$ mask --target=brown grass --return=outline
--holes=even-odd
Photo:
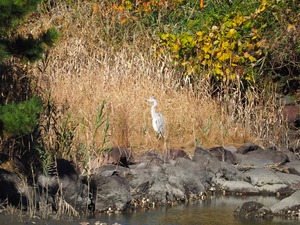
[[[249,103],[244,107],[236,101],[234,95],[220,101],[211,98],[208,91],[209,85],[205,78],[197,84],[201,89],[196,93],[191,90],[189,84],[182,86],[178,78],[180,74],[172,65],[168,56],[158,56],[154,39],[147,31],[142,29],[134,33],[131,42],[122,37],[117,37],[122,40],[117,47],[113,31],[117,29],[114,24],[104,23],[95,15],[91,13],[91,5],[86,3],[77,10],[73,8],[66,9],[60,2],[51,12],[52,16],[42,15],[38,23],[44,29],[54,24],[60,28],[62,36],[56,46],[50,53],[46,62],[37,64],[33,72],[38,79],[38,85],[45,98],[51,93],[52,100],[59,106],[67,106],[67,111],[79,125],[76,130],[76,147],[80,141],[87,146],[94,141],[97,149],[101,146],[103,137],[102,127],[98,132],[94,140],[93,137],[97,109],[104,101],[108,101],[105,108],[110,124],[107,147],[118,145],[130,146],[134,152],[140,152],[150,149],[162,150],[163,142],[157,140],[151,124],[150,105],[144,100],[152,95],[158,99],[158,110],[162,112],[166,120],[168,136],[168,147],[173,148],[183,148],[191,153],[197,144],[207,148],[218,145],[232,145],[237,146],[247,142],[263,143],[261,137],[265,136],[259,132],[267,132],[260,129],[259,123],[270,123],[264,118],[277,113],[253,104],[264,95],[249,92]],[[268,98],[268,102],[263,102],[264,106],[274,107],[275,98]],[[240,118],[236,119],[234,112],[240,112]],[[109,30],[108,34],[103,35],[104,30]]]

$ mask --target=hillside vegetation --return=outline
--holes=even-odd
[[[55,46],[44,54],[44,59],[38,63],[26,64],[23,76],[15,78],[14,83],[16,88],[5,94],[18,103],[24,93],[28,98],[34,95],[39,96],[44,100],[44,110],[41,114],[38,128],[30,134],[37,138],[31,148],[36,148],[37,154],[46,162],[53,157],[65,157],[82,163],[90,156],[99,154],[103,148],[119,145],[130,147],[135,154],[150,150],[163,150],[164,141],[157,140],[151,124],[150,105],[144,100],[153,95],[158,101],[158,110],[164,115],[167,125],[167,147],[172,148],[182,148],[190,152],[198,145],[206,148],[221,145],[229,145],[238,146],[247,142],[253,142],[265,146],[274,145],[287,145],[288,141],[286,124],[284,120],[280,100],[282,94],[289,94],[299,101],[300,43],[300,6],[298,1],[273,0],[191,1],[178,0],[168,1],[93,0],[77,1],[44,1],[40,6],[38,12],[31,14],[18,30],[20,34],[33,36],[54,26],[59,31],[60,36]],[[11,135],[2,136],[2,143],[10,143]],[[26,76],[27,86],[17,85],[24,81]],[[25,86],[32,91],[24,91]]]

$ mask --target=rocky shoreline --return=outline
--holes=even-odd
[[[39,171],[28,173],[28,169],[17,157],[10,161],[4,153],[0,157],[0,203],[4,206],[12,205],[25,210],[34,209],[39,210],[48,205],[54,213],[66,208],[75,215],[86,213],[113,213],[154,208],[163,205],[172,205],[199,200],[203,200],[212,195],[263,195],[282,196],[282,200],[274,206],[268,208],[256,202],[246,202],[235,211],[236,216],[248,218],[263,218],[282,215],[287,217],[300,215],[300,161],[296,154],[286,149],[278,149],[274,147],[264,149],[254,144],[247,144],[238,148],[232,147],[217,147],[209,149],[196,148],[192,156],[187,155],[183,150],[171,150],[167,159],[154,152],[149,152],[134,160],[127,148],[117,147],[104,151],[102,155],[93,162],[93,169],[84,174],[77,171],[76,165],[64,159],[57,159],[46,175]]]

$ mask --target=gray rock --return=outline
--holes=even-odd
[[[279,214],[283,214],[287,212],[292,209],[294,210],[295,209],[298,207],[299,210],[300,208],[300,190],[299,190],[295,192],[290,196],[286,198],[285,198],[276,204],[270,207],[273,213]]]
[[[284,184],[284,180],[283,182],[274,172],[264,168],[256,168],[258,169],[254,169],[245,172],[245,175],[250,178],[250,181],[252,185],[257,186],[263,186],[267,184],[271,184],[269,185],[276,184]]]
[[[285,194],[288,192],[290,192],[289,187],[288,185],[284,184],[267,184],[263,185],[256,188],[258,189],[260,193],[272,194],[276,194],[280,193]]]
[[[222,146],[218,146],[220,147],[214,147],[207,150],[210,153],[215,157],[221,161],[226,162],[232,164],[237,164],[237,161],[235,156],[231,151],[227,150]]]
[[[118,165],[107,165],[103,166],[96,168],[93,170],[93,174],[95,174],[100,175],[105,177],[109,177],[115,174],[117,174],[122,177],[125,177],[132,173],[131,172],[129,168],[120,166]]]
[[[222,189],[227,192],[234,193],[251,194],[258,194],[259,192],[259,190],[255,187],[249,183],[244,181],[225,181],[222,185]]]
[[[236,147],[232,146],[223,146],[224,149],[233,153],[233,154],[238,152],[238,149]]]
[[[210,153],[206,150],[200,147],[196,147],[193,158],[193,161],[200,163],[202,164],[200,165],[204,165],[210,162],[210,161],[214,161],[216,162],[220,160],[217,159]]]
[[[291,161],[287,163],[284,167],[285,168],[287,172],[292,173],[290,174],[300,175],[300,161],[298,160],[291,160]]]
[[[283,152],[271,150],[270,149],[266,150],[260,149],[256,149],[258,150],[249,151],[243,154],[239,154],[239,153],[235,154],[239,163],[240,168],[241,167],[256,167],[273,166],[277,166],[282,165],[290,161],[286,154],[283,153]]]
[[[191,160],[183,158],[179,158],[174,164],[166,167],[166,173],[169,178],[169,184],[172,186],[181,186],[180,191],[182,191],[189,199],[191,196],[198,195],[205,191],[205,186],[208,187],[208,184],[207,184],[210,180],[206,173],[205,172],[205,168],[197,163]]]
[[[207,175],[207,176],[211,177],[212,182],[217,184],[221,184],[225,181],[228,180],[239,181],[241,180],[248,181],[248,179],[242,172],[237,169],[232,165],[225,162],[220,161],[211,154],[205,150],[201,148],[197,147],[194,154],[193,160],[197,162],[200,165],[204,167],[204,170]]]
[[[292,186],[295,185],[300,184],[299,180],[300,176],[289,174],[277,172],[274,172],[266,168],[258,168],[256,169],[252,169],[248,171],[245,172],[245,175],[250,178],[250,183],[256,187],[261,192],[259,193],[268,194],[287,194],[291,193],[293,189]]]
[[[130,167],[132,176],[128,177],[132,191],[131,193],[136,201],[141,201],[141,199],[147,199],[152,202],[164,205],[179,201],[184,201],[189,198],[199,195],[205,191],[205,188],[202,182],[206,181],[205,173],[202,172],[201,168],[197,163],[185,158],[179,158],[175,160],[170,160],[169,163],[163,163],[162,161],[148,158],[148,161],[144,162],[132,167]]]
[[[93,191],[95,194],[94,198],[95,206],[95,212],[106,212],[112,210],[125,211],[130,205],[131,201],[130,188],[125,178],[121,177],[117,174],[114,174],[111,176],[93,175],[92,180]]]
[[[124,167],[129,167],[127,166],[133,163],[133,158],[131,150],[125,147],[120,146],[116,146],[116,147],[104,149],[100,154],[99,156],[94,158],[89,161],[89,168],[93,170],[93,171],[99,167],[103,166],[104,165],[110,165],[110,164],[123,166]]]
[[[239,147],[238,146],[238,150],[237,152],[241,154],[245,154],[249,152],[258,150],[262,150],[263,149],[259,146],[253,143],[246,143],[246,144]]]
[[[275,174],[279,177],[278,178],[282,180],[284,184],[286,184],[292,188],[296,189],[300,189],[300,176],[294,174],[290,174],[278,172]]]
[[[166,204],[167,200],[166,195],[167,195],[166,186],[168,182],[168,179],[166,175],[163,161],[158,158],[153,154],[153,158],[150,157],[146,160],[136,165],[130,166],[131,174],[127,179],[131,188],[131,194],[133,198],[137,201],[141,201],[143,199],[149,199],[153,202],[162,202],[162,204]]]
[[[278,151],[283,153],[288,156],[288,157],[291,163],[293,161],[298,161],[299,164],[300,162],[298,157],[296,153],[295,155],[295,152],[294,152],[286,146],[279,146],[278,149]],[[290,162],[285,163],[287,164]]]

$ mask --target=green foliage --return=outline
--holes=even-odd
[[[55,41],[56,43],[59,37],[59,32],[54,28],[50,28],[50,29],[46,31],[46,32],[41,35],[41,40],[40,38],[41,43],[42,43],[48,46],[53,47],[55,43]]]
[[[27,14],[36,10],[38,5],[41,1],[42,0],[1,0],[0,3],[0,36],[8,36],[12,29],[16,28],[19,24],[24,18]]]
[[[263,68],[264,72],[264,77],[277,83],[279,88],[278,90],[283,93],[296,93],[300,85],[299,72],[300,74],[300,54],[299,50],[300,42],[300,6],[299,1],[280,0],[275,2],[273,1],[268,1],[268,10],[266,10],[264,16],[267,26],[263,34],[270,46],[268,52],[268,57]]]
[[[22,58],[32,62],[42,59],[44,52],[45,54],[46,46],[48,46],[52,47],[56,41],[58,39],[59,35],[56,29],[52,28],[47,31],[46,32],[41,34],[40,37],[36,38],[31,37],[25,38],[21,36],[19,36],[15,39],[12,41],[7,43],[8,47],[9,45],[10,53],[15,56]]]
[[[223,1],[215,0],[196,0],[186,1],[182,0],[164,1],[149,0],[143,1],[124,0],[120,1],[100,1],[94,1],[92,8],[93,13],[101,15],[101,8],[105,8],[105,15],[109,15],[109,22],[115,21],[116,29],[110,29],[117,34],[110,34],[109,37],[117,37],[125,33],[128,41],[134,34],[134,30],[144,27],[155,36],[159,34],[161,48],[160,53],[164,54],[167,49],[172,55],[175,63],[182,68],[185,74],[197,78],[200,74],[204,74],[223,83],[237,78],[246,82],[257,82],[262,78],[271,74],[274,78],[287,71],[296,75],[300,70],[299,62],[300,56],[299,51],[300,41],[299,28],[300,6],[297,1],[279,0],[252,0],[248,1],[238,0],[227,0]]]
[[[53,46],[58,37],[58,33],[56,29],[52,28],[46,31],[37,34],[24,36],[19,31],[23,21],[26,21],[27,17],[33,15],[34,17],[39,14],[32,14],[36,11],[41,0],[0,0],[0,58],[1,76],[4,87],[8,87],[12,90],[1,92],[10,96],[3,96],[3,102],[13,101],[18,102],[22,99],[30,99],[26,101],[18,103],[10,103],[0,107],[0,132],[5,135],[1,137],[4,144],[11,147],[8,150],[22,155],[28,153],[33,160],[38,155],[35,150],[42,151],[38,141],[40,137],[38,126],[40,121],[38,116],[42,111],[43,103],[41,99],[32,97],[32,92],[30,82],[31,77],[27,75],[27,68],[23,66],[21,60],[5,60],[11,57],[33,62],[42,58],[48,48]],[[24,86],[24,79],[29,86]],[[25,68],[23,69],[16,69],[17,68]],[[11,77],[15,75],[17,77]],[[21,84],[16,84],[18,82]]]
[[[4,44],[0,44],[0,63],[2,61],[9,56],[7,49],[7,48]]]
[[[253,67],[257,61],[264,57],[263,51],[268,47],[263,43],[260,33],[264,29],[264,25],[256,24],[259,16],[265,9],[265,5],[262,5],[249,15],[246,16],[239,12],[232,12],[223,17],[218,24],[213,24],[209,21],[207,25],[203,29],[191,34],[187,32],[175,35],[168,33],[160,33],[161,45],[166,47],[171,53],[176,63],[184,68],[187,75],[192,75],[203,74],[213,76],[219,80],[226,81],[234,79],[238,77],[246,80],[253,81],[252,73],[244,73]]]
[[[19,103],[11,103],[0,107],[0,121],[2,124],[2,129],[1,134],[3,131],[8,134],[13,134],[22,135],[31,133],[38,124],[39,120],[39,113],[41,112],[43,104],[41,99],[33,97],[29,100]]]
[[[0,64],[4,63],[5,59],[11,56],[18,57],[27,60],[31,62],[41,59],[46,50],[47,46],[53,46],[58,37],[58,33],[56,29],[52,28],[42,33],[37,37],[30,36],[26,37],[21,36],[17,34],[16,30],[21,22],[25,19],[25,16],[34,11],[37,10],[37,7],[41,0],[29,0],[9,1],[1,0],[0,3]]]

